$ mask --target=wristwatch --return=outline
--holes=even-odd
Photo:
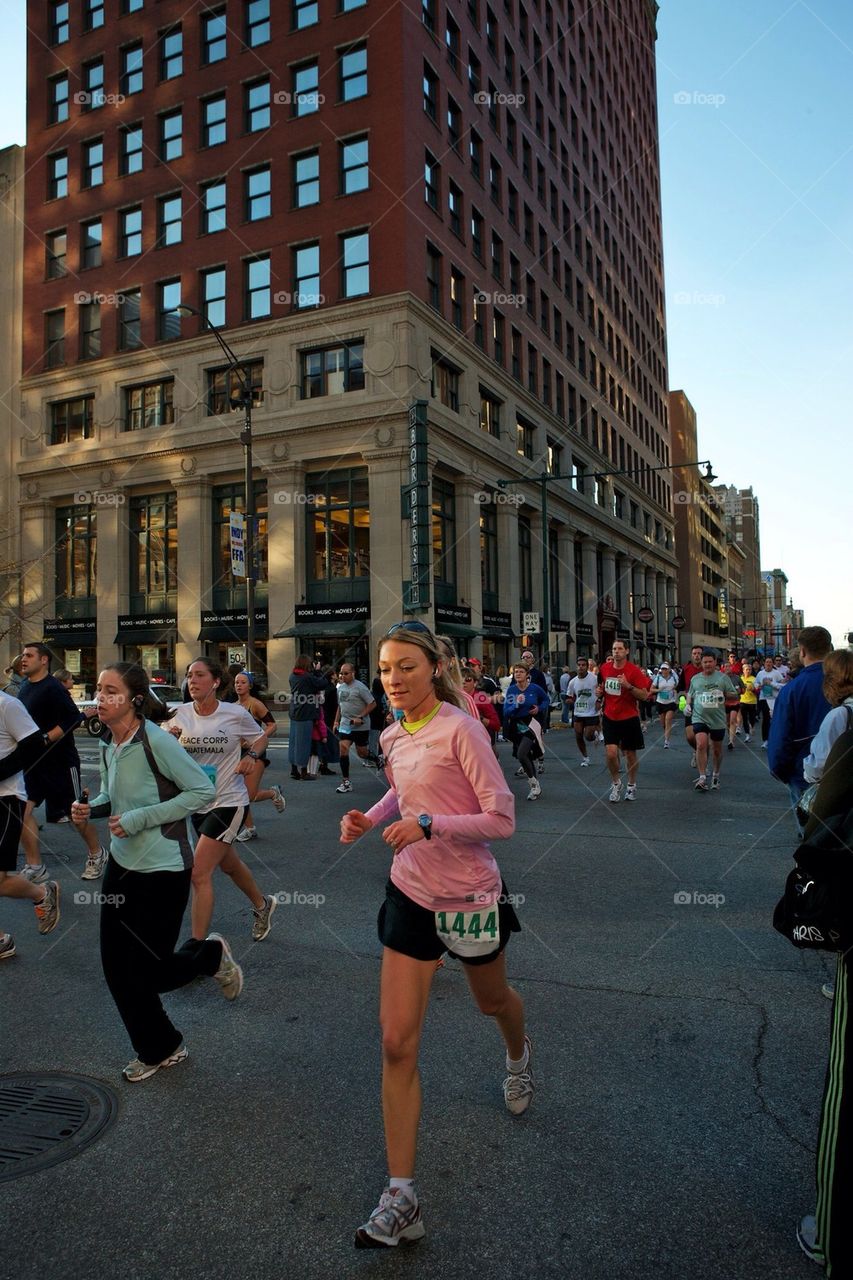
[[[421,814],[418,818],[418,823],[422,830],[426,840],[430,840],[432,837],[432,819],[430,815],[426,814]]]
[[[253,750],[249,750],[245,753],[248,757],[256,761],[262,757]]]

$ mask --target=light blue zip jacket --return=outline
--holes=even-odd
[[[117,750],[108,731],[100,739],[100,793],[90,801],[93,818],[113,814],[121,817],[121,825],[128,834],[126,838],[111,837],[110,854],[124,869],[143,872],[184,870],[192,865],[192,851],[187,830],[186,817],[213,801],[216,787],[174,737],[151,722],[143,720],[132,738]],[[147,741],[158,772],[153,771],[146,753],[143,734]]]

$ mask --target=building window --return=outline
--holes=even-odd
[[[340,143],[340,193],[346,195],[356,193],[367,189],[369,184],[369,145],[367,135],[349,139]]]
[[[132,431],[174,424],[173,396],[174,379],[168,379],[160,381],[125,388],[125,400],[124,431]]]
[[[259,131],[270,127],[271,119],[271,94],[269,78],[264,78],[244,87],[244,128],[247,133]]]
[[[143,166],[143,128],[140,124],[125,127],[119,130],[119,172],[121,176],[126,176],[142,170]]]
[[[256,47],[270,40],[270,5],[269,0],[247,0],[245,12],[245,44],[250,47]]]
[[[517,419],[516,426],[516,450],[518,455],[528,460],[532,460],[535,456],[535,427],[521,419]]]
[[[68,120],[69,108],[69,78],[67,73],[53,78],[48,81],[48,124],[60,123]]]
[[[48,37],[51,45],[64,45],[68,38],[68,0],[58,0],[58,2],[50,5],[50,32]]]
[[[367,62],[367,51],[365,46],[361,45],[353,48],[340,55],[339,63],[340,89],[340,101],[350,101],[366,95],[368,91]]]
[[[451,147],[459,154],[462,126],[462,120],[461,111],[458,105],[452,98],[448,97],[447,114],[447,127],[448,137]]]
[[[499,592],[498,563],[498,536],[496,507],[484,505],[480,507],[479,521],[480,533],[481,579],[484,607],[496,608],[498,604]]]
[[[480,392],[480,428],[494,437],[499,439],[501,432],[502,402],[494,396],[481,387]]]
[[[440,166],[432,153],[426,150],[424,165],[424,193],[426,203],[433,209],[438,211],[440,203]]]
[[[366,4],[366,0],[340,0],[339,7],[339,12],[347,12],[362,7]]]
[[[71,443],[94,437],[93,416],[94,396],[85,396],[54,403],[50,405],[50,445]]]
[[[483,229],[484,225],[482,216],[476,209],[472,209],[471,218],[471,230],[472,250],[475,256],[479,261],[483,262]]]
[[[244,174],[245,192],[245,216],[247,221],[255,221],[271,216],[271,185],[270,166],[266,165],[256,170]]]
[[[201,309],[204,317],[208,324],[217,328],[223,328],[226,324],[226,271],[223,266],[202,271],[200,283]]]
[[[220,416],[230,413],[236,408],[242,407],[244,394],[243,383],[235,370],[230,367],[207,370],[207,416]],[[241,366],[246,383],[250,389],[253,409],[259,407],[263,401],[263,360],[244,362]]]
[[[139,289],[123,291],[120,297],[118,320],[118,346],[120,350],[129,350],[141,346],[141,328],[140,324],[141,306],[141,293]]]
[[[587,468],[585,463],[576,456],[572,456],[571,483],[571,488],[580,494],[586,493],[586,478]]]
[[[104,169],[103,165],[104,155],[103,139],[96,139],[83,144],[82,153],[82,165],[81,184],[82,188],[91,188],[103,184]]]
[[[423,25],[434,36],[436,28],[436,5],[435,0],[422,0],[421,14]]]
[[[173,340],[181,337],[181,317],[175,309],[181,304],[181,280],[177,280],[158,282],[157,291],[156,335],[158,340]]]
[[[163,161],[170,162],[180,157],[182,153],[182,110],[179,109],[160,116],[160,140],[159,145],[160,157]]]
[[[101,219],[96,219],[81,225],[80,256],[80,264],[82,269],[101,266],[102,261],[102,252],[103,230]]]
[[[459,413],[459,370],[433,352],[430,395],[455,412]]]
[[[446,19],[445,42],[449,62],[451,67],[454,71],[458,71],[460,51],[460,29],[454,20],[448,12]]]
[[[451,321],[459,330],[464,331],[465,324],[464,309],[464,301],[465,285],[464,275],[452,266],[450,272],[450,287]]]
[[[481,66],[480,61],[469,45],[468,50],[467,77],[469,90],[472,97],[476,97],[479,93],[481,84]]]
[[[122,15],[142,10],[144,6],[144,0],[121,0],[121,11]]]
[[[83,27],[84,31],[88,31],[96,29],[104,25],[104,0],[84,0],[84,18]]]
[[[119,81],[121,94],[128,96],[141,91],[143,87],[143,47],[140,42],[121,49],[120,58],[120,76]]]
[[[359,231],[340,236],[342,264],[342,297],[349,298],[364,295],[369,292],[369,235],[367,231]]]
[[[321,304],[322,300],[320,292],[320,268],[319,245],[315,243],[296,248],[293,252],[294,306],[298,308],[314,307]]]
[[[183,70],[182,45],[182,28],[177,26],[161,33],[160,38],[160,79],[164,81],[179,77]]]
[[[227,30],[225,9],[203,14],[201,20],[202,63],[208,65],[223,60],[226,56],[226,34]]]
[[[271,269],[269,255],[245,261],[244,269],[245,318],[250,321],[271,315]]]
[[[471,170],[475,178],[479,181],[481,177],[482,169],[482,141],[476,131],[472,129],[469,135],[469,157]]]
[[[493,353],[495,361],[503,367],[504,361],[505,323],[503,315],[496,311],[493,313]]]
[[[219,486],[213,490],[214,582],[220,587],[232,592],[237,588],[237,597],[245,606],[245,579],[233,577],[231,569],[230,524],[230,512],[245,512],[245,489],[243,483]],[[268,545],[267,488],[266,481],[254,479],[252,487],[254,514],[256,521],[256,533],[254,545],[258,583],[268,583]]]
[[[118,256],[123,257],[136,256],[142,252],[142,211],[140,206],[119,212],[119,233]]]
[[[293,207],[303,207],[319,203],[320,197],[320,187],[319,176],[320,172],[319,151],[313,150],[293,158]]]
[[[491,272],[494,278],[499,282],[503,280],[503,242],[501,238],[497,233],[493,231],[491,237],[490,251],[491,267]]]
[[[562,471],[563,446],[550,438],[547,439],[547,470],[550,475],[560,475]]]
[[[456,582],[455,486],[438,477],[434,477],[432,485],[432,551],[433,575],[435,582],[452,587]]]
[[[136,496],[130,498],[130,595],[148,597],[148,608],[153,610],[166,604],[165,595],[177,592],[178,533],[177,520],[177,494],[173,492]]]
[[[56,534],[55,585],[57,612],[61,611],[62,602],[69,600],[80,602],[94,600],[96,593],[96,538],[97,508],[90,504],[58,508],[56,512]]]
[[[182,236],[181,220],[182,216],[182,197],[179,193],[159,198],[157,202],[157,244],[158,248],[180,243]]]
[[[45,243],[46,253],[46,278],[51,279],[63,278],[67,273],[66,255],[67,251],[67,235],[64,228],[47,234]]]
[[[59,152],[48,157],[48,198],[53,199],[66,196],[68,192],[68,160],[66,152]]]
[[[363,361],[364,342],[360,340],[317,351],[301,352],[301,398],[308,399],[365,389]]]
[[[519,565],[519,581],[520,603],[522,611],[530,610],[532,603],[532,528],[530,519],[525,516],[519,516],[518,523]]]
[[[293,114],[298,117],[317,112],[319,108],[321,99],[318,91],[319,73],[317,62],[310,62],[293,69],[293,91],[292,95],[293,107]]]
[[[438,123],[438,77],[428,64],[424,62],[423,77],[423,110],[433,122]]]
[[[296,30],[308,27],[317,23],[319,19],[319,8],[317,0],[293,0],[292,7],[292,29]]]
[[[426,252],[427,256],[426,270],[428,301],[439,313],[442,309],[441,256],[440,252],[428,243]]]
[[[98,59],[84,65],[82,77],[83,90],[81,95],[75,95],[75,101],[79,101],[83,112],[93,111],[103,107],[105,102],[104,83],[104,68],[103,59]]]
[[[502,171],[499,162],[492,156],[490,156],[489,173],[489,179],[490,195],[492,200],[498,208],[502,208]]]
[[[45,313],[45,368],[55,368],[65,363],[65,313],[64,308]]]
[[[202,234],[213,234],[226,229],[226,184],[225,179],[204,185],[201,190],[201,207],[202,211],[201,224]]]
[[[79,305],[79,331],[80,359],[94,359],[99,357],[101,353],[101,333],[100,302],[90,302]]]
[[[448,185],[448,209],[449,221],[451,229],[457,236],[462,237],[463,201],[462,191],[451,180]]]
[[[224,143],[227,137],[226,114],[226,95],[222,93],[204,100],[202,104],[202,146],[210,147]]]
[[[326,584],[345,579],[358,579],[366,592],[370,573],[370,523],[367,470],[361,468],[308,474],[305,481],[308,561],[307,572],[309,581]]]

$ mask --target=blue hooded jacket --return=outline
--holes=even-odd
[[[804,785],[803,762],[810,749],[810,745],[830,707],[823,693],[823,662],[815,662],[803,668],[801,672],[780,690],[774,707],[768,744],[768,763],[771,772],[784,783],[795,782]]]

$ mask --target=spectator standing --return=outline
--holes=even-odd
[[[830,708],[823,687],[824,680],[823,659],[833,651],[830,632],[821,626],[805,627],[799,634],[799,660],[802,668],[797,676],[781,688],[776,696],[768,743],[768,763],[771,773],[788,786],[792,806],[796,815],[801,796],[807,785],[803,772],[803,763],[810,751],[812,742]],[[803,826],[798,817],[798,828],[802,834]]]

